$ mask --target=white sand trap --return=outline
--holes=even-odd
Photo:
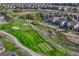
[[[16,30],[20,29],[20,27],[14,26],[13,25],[12,29]]]
[[[29,25],[25,23],[24,23],[23,25]]]

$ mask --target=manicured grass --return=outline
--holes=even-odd
[[[13,20],[12,26],[13,25],[17,25],[15,26],[21,25],[26,21],[22,19],[17,19]]]
[[[17,48],[16,47],[13,43],[12,43],[6,40],[2,40],[3,44],[3,45],[7,51],[15,51],[19,49]]]
[[[61,43],[64,39],[66,37],[60,33],[59,33],[57,34],[56,35],[56,40]]]
[[[6,25],[1,25],[1,29],[11,34],[16,37],[21,43],[22,44],[27,47],[31,49],[34,51],[38,52],[39,54],[40,52],[46,55],[56,55],[57,56],[57,55],[64,55],[64,52],[62,50],[60,51],[55,48],[57,49],[44,40],[33,28],[28,25],[25,26],[25,25],[22,25],[23,23],[25,23],[23,19],[20,19],[21,22],[19,22],[19,20],[15,20],[13,23],[7,24]],[[17,30],[12,29],[13,26],[19,26],[21,28]],[[12,50],[12,48],[9,49]],[[7,48],[8,50],[9,48]],[[10,47],[9,45],[8,45]],[[62,51],[62,52],[61,52]]]

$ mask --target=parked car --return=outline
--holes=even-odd
[[[59,17],[54,17],[52,20],[53,23],[51,24],[58,25],[59,25]]]
[[[74,27],[74,31],[79,32],[79,24],[76,24]]]

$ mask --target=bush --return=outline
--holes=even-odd
[[[72,17],[71,16],[67,16],[67,20],[70,21],[72,21]]]

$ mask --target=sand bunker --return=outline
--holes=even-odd
[[[23,25],[29,25],[25,23],[24,23]]]
[[[20,29],[20,27],[14,26],[13,25],[12,29],[16,30]]]

